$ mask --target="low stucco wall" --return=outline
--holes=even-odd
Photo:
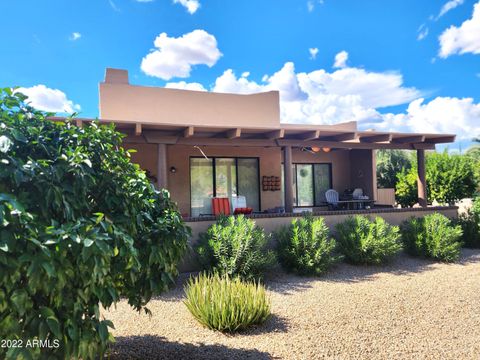
[[[332,230],[336,224],[345,221],[347,217],[358,214],[366,215],[372,217],[379,216],[385,219],[389,223],[393,225],[399,225],[404,221],[412,217],[422,217],[435,212],[438,212],[450,218],[457,218],[458,214],[458,207],[454,206],[448,207],[411,208],[405,209],[388,208],[382,209],[339,211],[323,211],[314,213],[314,216],[323,217],[328,227]],[[288,225],[296,217],[301,217],[301,214],[260,214],[252,216],[256,224],[264,229],[267,234],[270,234],[282,226]],[[187,219],[186,223],[192,230],[192,234],[189,245],[193,246],[198,242],[199,234],[206,231],[210,225],[216,222],[215,217],[210,217],[203,219]],[[185,259],[179,269],[184,272],[189,271],[194,271],[200,269],[192,251]]]

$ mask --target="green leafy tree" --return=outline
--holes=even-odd
[[[474,194],[477,184],[474,174],[475,168],[475,162],[468,156],[455,154],[451,156],[446,150],[442,153],[428,153],[426,157],[426,176],[428,200],[429,203],[435,201],[446,204],[455,202],[463,198],[470,197]],[[405,170],[398,174],[398,180],[396,190],[396,200],[403,206],[413,206],[417,201],[417,162],[414,161],[410,170],[406,171]]]
[[[473,140],[476,144],[472,145],[466,152],[466,155],[470,157],[474,163],[475,165],[475,177],[477,184],[476,194],[480,194],[480,137],[478,138],[474,138]]]
[[[412,160],[407,151],[394,149],[379,149],[376,153],[377,184],[379,188],[395,188],[397,183],[397,174],[398,174],[405,170],[408,171],[411,167]]]
[[[113,338],[108,329],[114,325],[100,316],[100,307],[108,308],[122,297],[138,311],[143,309],[152,296],[165,290],[172,283],[177,272],[176,266],[186,250],[189,233],[167,191],[156,191],[138,166],[130,162],[129,155],[122,147],[122,135],[111,126],[101,126],[94,122],[81,128],[74,126],[71,121],[55,122],[46,119],[47,115],[25,104],[26,97],[9,89],[0,91],[0,339],[58,341],[59,346],[48,349],[36,347],[0,348],[0,358],[71,358],[94,359],[102,355]]]

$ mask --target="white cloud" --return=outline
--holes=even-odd
[[[347,66],[346,63],[348,59],[348,52],[344,51],[342,51],[336,54],[334,63],[333,67],[336,68],[343,68]]]
[[[475,4],[472,18],[465,21],[458,27],[452,25],[441,34],[439,38],[440,47],[439,54],[440,57],[445,58],[454,54],[463,54],[467,53],[480,54],[480,1]]]
[[[189,76],[193,66],[203,64],[212,67],[222,55],[217,46],[217,42],[215,37],[203,30],[195,30],[178,38],[170,37],[165,33],[162,33],[155,39],[154,44],[156,48],[142,59],[141,68],[147,75],[153,76],[168,80],[174,77],[178,77],[185,78]]]
[[[313,60],[316,59],[317,53],[318,55],[319,49],[317,48],[309,48],[310,58],[311,59]]]
[[[153,2],[155,0],[135,0],[138,2],[145,3],[149,2]]]
[[[203,91],[207,91],[202,84],[194,82],[190,83],[188,83],[184,81],[179,81],[181,82],[170,82],[165,85],[165,88],[169,88],[186,90]]]
[[[32,106],[40,110],[51,112],[70,113],[81,110],[81,106],[68,99],[65,93],[60,90],[49,88],[42,84],[26,88],[20,88],[15,91],[28,96],[27,102]]]
[[[172,0],[175,2],[173,3],[178,3],[185,7],[187,11],[191,14],[193,14],[199,9],[200,5],[200,4],[199,0]]]
[[[417,31],[417,39],[418,41],[423,40],[427,36],[429,32],[429,28],[424,24],[422,24]]]
[[[464,0],[449,0],[443,5],[437,17],[436,18],[437,20],[448,12],[452,10],[458,6],[463,4]]]
[[[108,0],[111,7],[114,11],[119,12],[120,12],[120,10],[116,4],[113,0]]]
[[[81,38],[82,37],[81,33],[77,32],[73,32],[70,36],[69,38],[71,41],[75,41]]]
[[[416,99],[410,103],[405,113],[395,114],[379,114],[374,118],[372,122],[364,121],[362,126],[370,127],[374,127],[378,130],[405,131],[431,133],[448,133],[457,134],[457,140],[467,140],[480,133],[480,103],[474,103],[473,98],[441,97],[437,97],[426,104],[423,98]]]
[[[307,8],[308,12],[313,12],[315,8],[315,5],[318,4],[322,5],[324,4],[324,0],[316,0],[318,1],[312,0],[308,0],[307,3]]]

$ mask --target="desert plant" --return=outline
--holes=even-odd
[[[462,242],[465,247],[470,248],[480,248],[480,198],[477,198],[473,203],[471,208],[467,209],[464,213],[460,214],[457,223],[461,226],[463,234],[462,235]]]
[[[307,274],[319,275],[327,271],[332,264],[339,260],[340,257],[333,254],[336,247],[336,243],[334,239],[330,238],[329,230],[323,218],[315,218],[311,216],[304,216],[306,217],[294,219],[288,227],[281,228],[275,235],[278,242],[277,247],[278,258],[280,262],[285,269],[302,275]]]
[[[410,255],[431,258],[443,261],[450,262],[457,260],[460,254],[461,241],[459,242],[462,232],[461,227],[453,225],[451,221],[445,216],[439,213],[433,213],[421,218],[412,218],[404,222],[401,227],[402,238],[405,249]]]
[[[263,323],[269,317],[271,310],[270,300],[267,295],[265,289],[261,284],[254,282],[243,282],[239,277],[231,278],[229,276],[216,274],[210,275],[204,273],[194,278],[190,279],[185,288],[186,298],[184,302],[191,313],[201,324],[210,329],[225,332],[232,332],[247,328],[252,325]]]
[[[184,253],[189,233],[167,191],[156,191],[139,168],[130,162],[129,155],[122,147],[122,135],[114,130],[113,126],[102,126],[94,122],[81,128],[74,126],[73,121],[55,122],[46,119],[47,115],[25,104],[25,96],[5,88],[0,95],[0,339],[37,339],[43,341],[58,341],[58,347],[47,348],[31,347],[0,349],[0,358],[73,358],[92,359],[101,355],[113,338],[108,329],[113,323],[100,317],[99,307],[107,308],[123,297],[137,310],[142,309],[153,295],[167,289],[176,274],[176,265]]]
[[[402,247],[400,241],[399,227],[389,225],[383,218],[377,217],[372,221],[366,216],[357,215],[357,216],[347,218],[344,222],[337,224],[335,228],[337,241],[340,252],[345,256],[347,261],[356,264],[380,264],[384,263],[400,251]]]
[[[395,188],[397,181],[397,174],[401,172],[403,169],[408,170],[411,166],[411,157],[408,153],[408,151],[395,149],[381,149],[376,151],[376,164],[377,184],[379,188]]]
[[[275,258],[273,251],[267,249],[268,238],[265,234],[263,229],[256,227],[254,221],[241,215],[237,216],[221,217],[216,223],[210,226],[206,232],[200,235],[199,243],[196,248],[199,260],[204,269],[215,271],[222,275],[235,276],[239,276],[245,280],[249,280],[261,278],[266,270],[274,264]]]

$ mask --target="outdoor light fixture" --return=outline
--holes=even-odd
[[[177,169],[173,166],[171,167],[170,168],[170,172],[172,173],[176,173]]]
[[[313,146],[312,148],[311,146],[311,150],[316,153],[317,153],[321,150],[320,147]]]
[[[327,147],[323,147],[322,150],[326,153],[330,152],[331,150],[331,148]]]

